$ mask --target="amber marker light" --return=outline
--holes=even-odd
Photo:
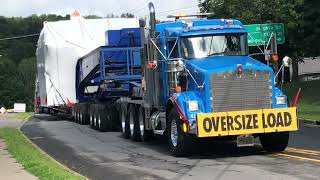
[[[153,69],[154,68],[154,64],[152,63],[147,63],[147,69]]]
[[[175,92],[180,93],[182,90],[181,86],[177,86],[176,88],[175,86]]]
[[[187,124],[185,123],[182,124],[182,129],[184,133],[187,133],[188,129]]]
[[[278,62],[278,56],[279,55],[276,54],[272,55],[272,60],[276,62],[277,60]]]

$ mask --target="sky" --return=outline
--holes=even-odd
[[[138,17],[142,17],[147,15],[148,11],[148,4],[150,0],[0,0],[0,15],[9,17],[16,16],[28,16],[32,14],[55,14],[64,15],[72,13],[76,9],[80,11],[81,15],[92,15],[92,14],[104,17],[111,13],[118,14],[129,12],[133,14]],[[154,4],[157,14],[156,14],[158,19],[164,19],[168,15],[176,14],[181,13],[193,14],[198,12],[198,0],[151,0]]]

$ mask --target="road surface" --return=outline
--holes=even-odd
[[[196,151],[193,156],[185,158],[176,158],[170,155],[167,149],[166,140],[159,138],[150,143],[135,142],[122,138],[119,132],[109,132],[103,133],[90,129],[89,126],[80,125],[63,119],[46,115],[37,115],[22,127],[23,132],[35,143],[53,157],[70,168],[91,179],[193,179],[209,180],[228,179],[246,180],[267,179],[320,179],[320,128],[314,127],[302,126],[300,131],[292,134],[289,147],[284,153],[270,154],[262,151],[261,146],[257,144],[255,147],[237,148],[234,142],[225,143],[213,142],[209,144],[197,144],[194,148]]]

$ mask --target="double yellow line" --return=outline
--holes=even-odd
[[[301,149],[293,148],[286,148],[286,150],[282,153],[278,153],[274,155],[277,156],[281,156],[293,159],[295,159],[307,161],[318,163],[320,163],[320,151],[312,150]],[[292,155],[292,153],[297,154],[299,155]],[[303,157],[305,156],[312,156],[310,157]]]

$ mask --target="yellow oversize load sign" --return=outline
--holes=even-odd
[[[260,133],[275,132],[290,131],[294,131],[298,129],[297,120],[296,107],[291,108],[267,109],[254,110],[242,111],[222,112],[214,113],[205,113],[197,115],[197,128],[198,137],[206,137],[223,136],[234,135],[251,134]]]

